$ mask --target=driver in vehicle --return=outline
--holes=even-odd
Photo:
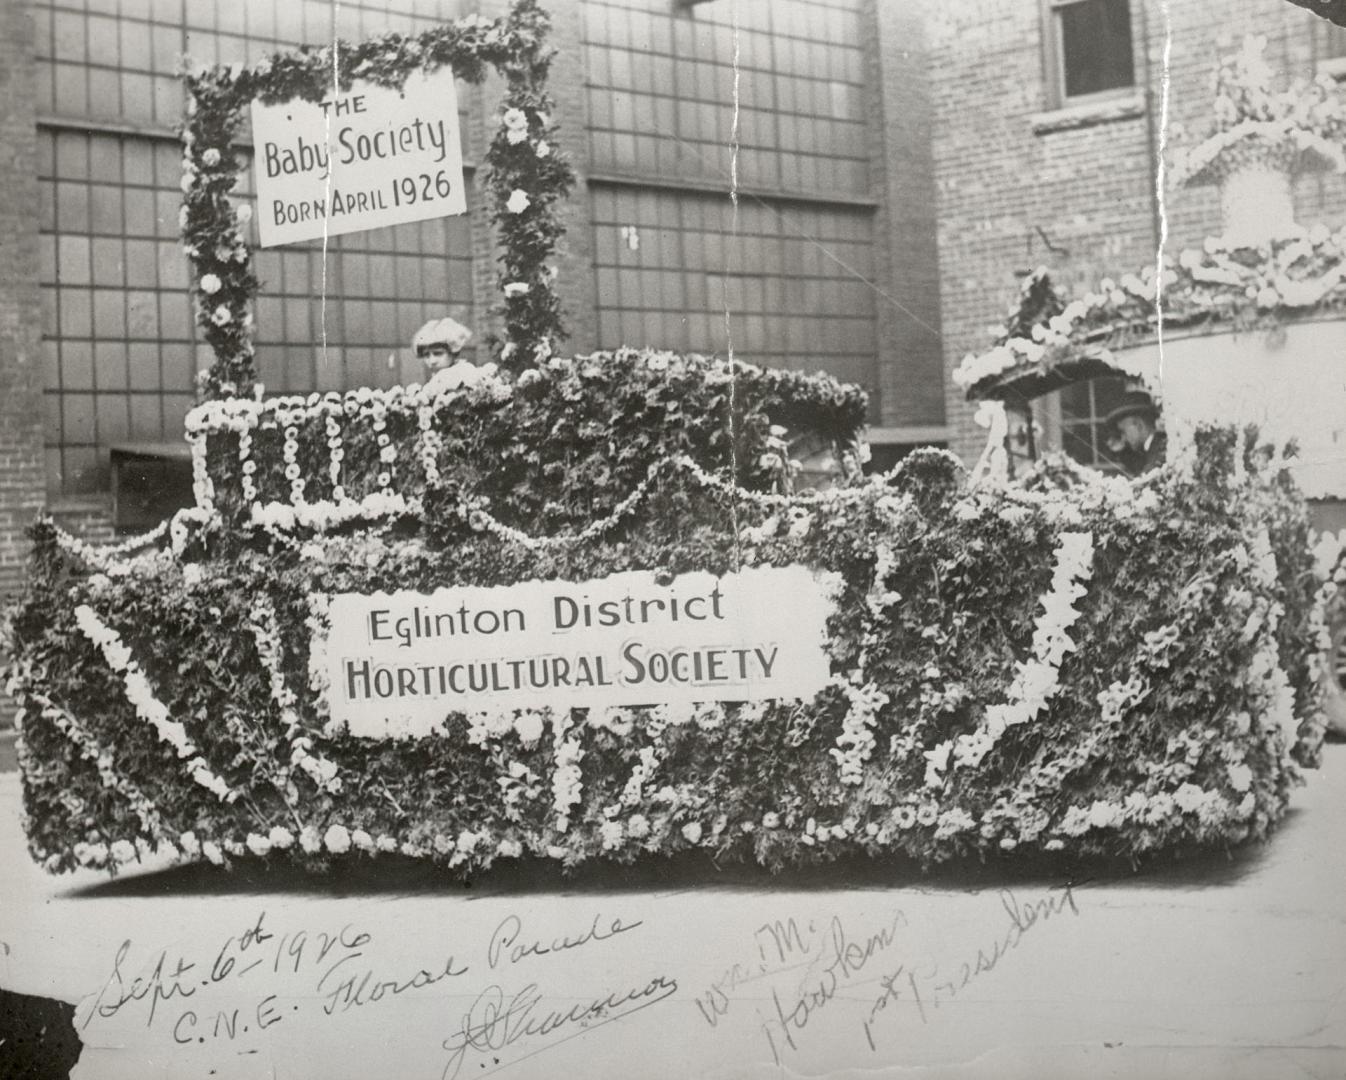
[[[1105,423],[1110,434],[1108,448],[1129,476],[1138,477],[1158,467],[1165,460],[1167,439],[1165,433],[1157,429],[1159,411],[1150,395],[1141,389],[1126,392],[1121,403],[1106,416]]]

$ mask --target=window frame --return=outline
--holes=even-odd
[[[1137,59],[1136,9],[1130,0],[1126,0],[1130,34],[1131,58],[1131,82],[1125,85],[1083,94],[1068,95],[1066,91],[1065,49],[1062,38],[1060,14],[1062,9],[1091,0],[1039,0],[1042,29],[1044,75],[1049,109],[1060,109],[1106,102],[1135,95],[1140,87]]]

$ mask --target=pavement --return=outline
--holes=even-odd
[[[774,878],[754,870],[655,864],[567,881],[543,872],[489,875],[467,887],[422,868],[326,877],[205,867],[151,870],[114,881],[90,872],[50,878],[28,859],[18,821],[18,776],[0,774],[0,988],[70,1002],[81,1047],[74,1078],[278,1078],[613,1078],[1001,1078],[1340,1078],[1346,1074],[1346,746],[1338,743],[1293,799],[1291,813],[1268,845],[1086,878],[965,868],[924,876],[908,867],[844,866]]]

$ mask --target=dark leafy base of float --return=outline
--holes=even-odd
[[[917,454],[889,479],[839,498],[797,497],[784,507],[658,489],[623,529],[597,543],[541,550],[463,528],[461,535],[418,534],[410,524],[281,541],[262,532],[205,535],[190,562],[164,552],[101,574],[61,547],[51,526],[39,526],[31,591],[12,619],[16,690],[24,707],[21,759],[31,853],[52,871],[107,864],[109,848],[193,839],[218,845],[225,860],[257,854],[248,839],[281,836],[267,855],[322,870],[382,841],[470,876],[511,857],[540,857],[567,871],[594,859],[607,867],[692,850],[777,870],[859,857],[930,864],[971,857],[1140,859],[1156,853],[1233,847],[1266,837],[1283,815],[1300,766],[1316,764],[1322,737],[1313,672],[1315,592],[1304,504],[1286,480],[1258,475],[1253,455],[1234,471],[1232,432],[1211,434],[1193,466],[1155,475],[1152,496],[1121,513],[1065,467],[1042,470],[1023,493],[966,490],[948,454]],[[841,574],[846,590],[827,631],[835,684],[807,704],[732,705],[676,717],[640,707],[607,719],[575,713],[491,731],[456,713],[432,738],[376,742],[322,734],[323,718],[308,687],[310,595],[592,578],[627,569],[727,571],[738,557],[760,564],[804,564]],[[1008,728],[981,760],[929,780],[929,752],[979,728],[988,705],[1003,701],[1031,644],[1065,529],[1092,534],[1093,566],[1059,671],[1059,689],[1034,719]],[[127,700],[123,678],[75,625],[76,605],[87,603],[129,648],[158,698],[236,797],[226,802],[202,787]],[[253,633],[260,597],[275,611],[285,684],[295,691],[299,730],[341,779],[340,790],[325,789],[290,762],[288,730]],[[1258,665],[1272,655],[1300,722],[1290,747]],[[1149,689],[1117,715],[1100,708],[1099,694],[1135,678]],[[1259,535],[1276,563],[1272,581],[1249,573]],[[887,699],[858,724],[850,686]],[[859,730],[872,737],[867,753],[850,752],[842,735]],[[642,751],[654,751],[654,765],[633,784]],[[68,735],[72,717],[86,737],[81,748]]]

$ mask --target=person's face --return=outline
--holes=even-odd
[[[420,349],[421,357],[427,369],[432,372],[438,371],[450,365],[456,358],[445,343],[438,343]]]
[[[1131,450],[1141,450],[1154,427],[1144,416],[1128,416],[1118,420],[1117,425],[1123,443]]]

